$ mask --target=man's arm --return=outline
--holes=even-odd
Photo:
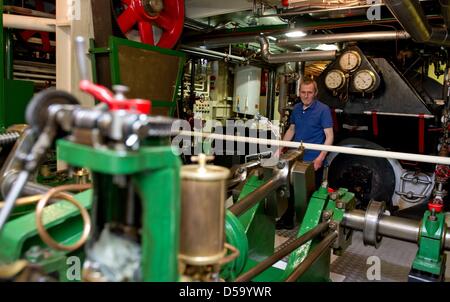
[[[283,138],[284,141],[292,141],[293,138],[295,134],[295,125],[293,124],[291,124],[285,134]]]
[[[333,143],[334,137],[333,128],[325,128],[324,130],[325,136],[325,140],[324,145],[332,145]],[[324,159],[326,158],[327,152],[325,151],[321,151],[321,152],[317,158],[313,161],[314,163],[314,169],[317,170],[321,167],[322,167]]]
[[[291,124],[285,134],[283,138],[283,141],[292,141],[293,138],[295,134],[295,124]],[[274,156],[276,157],[280,157],[280,156],[283,152],[284,147],[280,147],[275,151]]]

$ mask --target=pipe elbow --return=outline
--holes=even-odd
[[[264,61],[270,63],[271,55],[269,49],[269,43],[266,37],[262,34],[261,34],[256,37],[257,42],[259,42],[260,46],[261,53],[261,57],[262,57]]]

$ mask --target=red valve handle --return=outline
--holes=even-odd
[[[435,212],[436,213],[440,213],[443,209],[443,204],[439,202],[436,202],[436,203],[432,201],[431,200],[428,204],[428,208],[431,213],[434,208]]]
[[[142,114],[150,114],[151,110],[151,101],[147,100],[139,99],[129,99],[119,100],[115,98],[112,92],[105,87],[100,85],[96,85],[88,80],[81,80],[79,86],[82,91],[87,93],[93,96],[100,101],[106,103],[111,111],[120,110],[127,110],[135,112]]]

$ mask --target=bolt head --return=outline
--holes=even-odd
[[[331,222],[329,225],[329,228],[332,230],[336,230],[337,228],[337,224],[335,222]]]

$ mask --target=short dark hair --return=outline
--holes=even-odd
[[[317,82],[313,79],[309,78],[305,78],[301,80],[299,88],[300,87],[303,85],[312,85],[310,84],[314,85],[315,90],[316,94],[318,91],[318,87]]]

